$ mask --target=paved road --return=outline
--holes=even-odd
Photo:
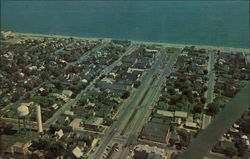
[[[131,144],[135,144],[138,138],[140,132],[147,120],[149,118],[152,111],[153,110],[149,107],[153,106],[159,97],[162,84],[164,81],[166,76],[170,75],[170,74],[172,71],[172,67],[178,55],[178,53],[176,52],[170,56],[170,58],[168,62],[165,66],[163,71],[160,72],[159,78],[156,79],[153,84],[153,89],[151,86],[151,88],[147,94],[141,105],[145,106],[143,108],[138,110],[130,126],[130,129],[127,130],[125,134],[126,136],[127,134],[127,139],[125,143],[129,145]],[[120,154],[119,156],[122,158],[126,158],[129,152],[129,148],[127,146]]]
[[[222,111],[218,113],[218,114],[211,124],[194,139],[187,149],[178,159],[189,159],[202,158],[207,155],[212,148],[218,141],[221,136],[235,123],[248,108],[250,103],[249,98],[250,94],[249,90],[250,86],[250,82],[247,82],[246,86],[240,90],[240,92],[226,105]]]
[[[208,51],[209,55],[209,59],[208,70],[208,74],[207,76],[209,80],[208,81],[207,85],[208,91],[207,89],[206,95],[205,93],[207,99],[205,104],[204,109],[206,109],[208,104],[213,102],[214,90],[214,86],[216,75],[215,77],[215,72],[213,70],[216,59],[215,55],[215,51],[210,51],[210,50]],[[211,116],[204,114],[203,113],[202,122],[202,129],[204,129],[210,124],[211,120]]]

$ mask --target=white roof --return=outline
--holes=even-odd
[[[68,110],[63,113],[66,115],[73,116],[74,114],[74,112],[72,111],[68,111]]]
[[[188,128],[189,127],[197,128],[197,124],[193,122],[187,122],[189,121],[185,122],[185,124]]]
[[[83,153],[79,147],[75,147],[72,152],[77,158],[80,158],[83,154]]]
[[[162,110],[157,110],[157,114],[158,114],[168,117],[174,117],[174,112]]]
[[[248,147],[250,144],[249,140],[246,140],[245,143]]]
[[[69,96],[73,95],[72,94],[72,91],[68,90],[63,90],[62,94]]]
[[[64,134],[62,129],[60,129],[60,130],[55,132],[55,135],[58,135],[59,140]]]
[[[245,135],[243,135],[242,134],[241,139],[243,139],[247,140],[249,138]]]
[[[187,112],[179,111],[175,111],[175,117],[186,118],[187,118]]]
[[[64,112],[64,116],[65,115],[73,116],[74,114],[74,112],[67,110]]]
[[[21,117],[27,116],[29,114],[29,110],[27,106],[23,105],[22,105],[18,107],[17,110],[18,116]]]
[[[71,125],[73,129],[75,128],[79,128],[80,124],[82,120],[83,119],[76,118],[70,123],[70,127]]]
[[[158,50],[150,49],[145,49],[146,52],[158,52]]]

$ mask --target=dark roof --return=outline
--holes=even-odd
[[[151,122],[150,122],[146,124],[143,129],[141,133],[142,138],[144,138],[148,140],[164,143],[166,143],[166,137],[169,131],[170,127],[170,125],[157,123]]]
[[[147,152],[143,150],[144,151],[135,151],[135,153],[133,157],[133,159],[147,159],[148,155],[148,153]]]
[[[97,82],[97,86],[103,89],[107,89],[121,91],[127,91],[131,88],[129,86],[123,85],[117,83],[113,83],[113,84],[102,81],[98,81],[100,82]]]

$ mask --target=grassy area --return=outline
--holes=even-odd
[[[0,136],[1,146],[3,149],[4,150],[13,145],[14,143],[19,142],[24,142],[24,143],[30,140],[32,140],[38,137],[39,134],[37,132],[31,131],[27,131],[26,134],[22,134],[18,133],[18,132],[13,135],[2,135]]]

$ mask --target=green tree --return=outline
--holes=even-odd
[[[193,113],[201,113],[203,109],[203,106],[199,104],[197,105],[195,105],[193,109]]]
[[[134,88],[138,88],[141,84],[141,81],[136,81],[134,84]]]
[[[208,114],[213,116],[217,114],[219,112],[219,108],[217,104],[213,103],[211,103],[207,105],[207,112]]]
[[[205,97],[201,97],[200,99],[201,103],[205,104],[206,100],[206,98]]]
[[[203,72],[205,75],[208,74],[208,70],[206,68]]]
[[[130,96],[130,92],[128,91],[127,91],[123,94],[122,98],[125,99],[126,99]]]

